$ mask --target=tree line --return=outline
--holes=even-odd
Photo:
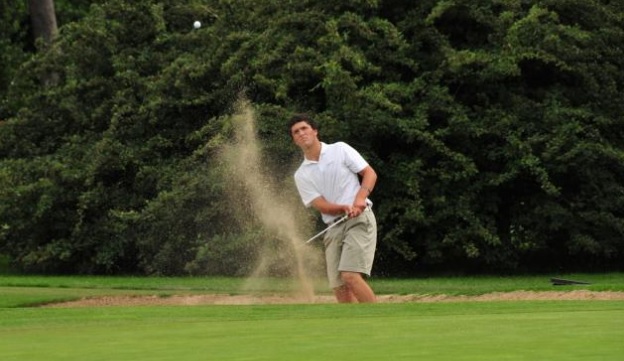
[[[260,229],[237,226],[217,152],[232,135],[232,107],[241,93],[254,105],[264,152],[271,161],[265,166],[292,191],[291,173],[300,157],[283,127],[291,113],[306,111],[318,118],[322,141],[346,141],[361,150],[380,176],[373,196],[380,229],[376,274],[394,276],[433,272],[523,272],[621,269],[624,259],[624,26],[624,4],[616,0],[348,0],[336,2],[313,0],[186,0],[92,1],[56,0],[54,4],[58,27],[51,40],[37,34],[33,2],[0,1],[0,250],[21,270],[52,273],[245,274],[253,262]]]

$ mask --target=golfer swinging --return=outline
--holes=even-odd
[[[328,144],[319,141],[317,124],[307,114],[297,114],[289,120],[289,132],[295,144],[300,147],[304,155],[304,160],[294,175],[297,188],[305,206],[313,207],[322,214],[322,219],[328,226],[344,216],[348,216],[347,220],[333,227],[325,233],[324,243],[328,277],[330,286],[334,291],[337,301],[341,303],[358,302],[376,302],[375,294],[362,275],[369,276],[372,268],[377,238],[376,220],[371,208],[372,202],[367,198],[374,188],[377,178],[376,172],[355,149],[343,142]],[[361,184],[357,176],[361,175]]]

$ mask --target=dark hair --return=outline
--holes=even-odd
[[[312,129],[317,130],[318,130],[318,126],[316,122],[307,114],[303,113],[297,113],[299,114],[295,114],[290,118],[288,122],[288,126],[287,130],[289,135],[292,137],[292,127],[297,123],[302,122],[306,122]]]

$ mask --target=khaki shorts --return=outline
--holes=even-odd
[[[372,210],[369,208],[356,218],[349,219],[329,230],[324,239],[327,272],[330,288],[336,288],[341,286],[345,283],[341,280],[340,273],[344,271],[361,273],[370,276],[372,269],[377,239],[377,230],[376,219]]]

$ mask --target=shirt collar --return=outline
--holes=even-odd
[[[319,156],[319,161],[324,153],[326,152],[326,145],[324,142],[320,142],[321,146],[321,148]],[[314,164],[318,163],[318,161],[310,160],[308,160],[304,155],[304,159],[303,164],[306,165],[310,164]]]

